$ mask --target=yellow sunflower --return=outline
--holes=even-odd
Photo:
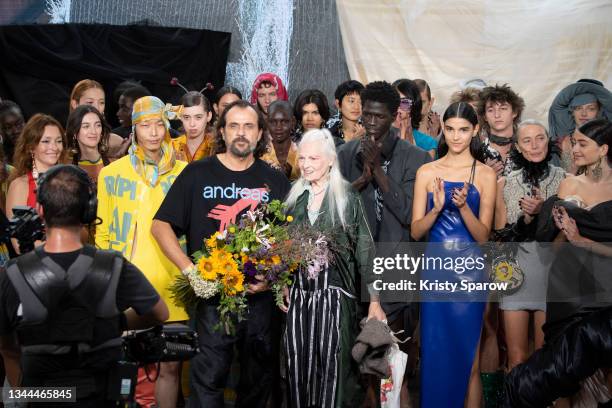
[[[224,274],[222,278],[222,282],[224,290],[227,295],[235,295],[240,292],[244,291],[244,287],[243,283],[244,279],[244,275],[237,270],[232,270],[231,272]]]
[[[223,275],[240,274],[237,263],[232,259],[228,259],[230,260],[224,260],[220,262],[220,274]]]
[[[205,243],[206,247],[212,250],[216,249],[218,244],[217,235],[219,233],[215,232],[211,237],[206,240]]]
[[[211,252],[211,258],[213,258],[216,265],[219,268],[217,272],[223,275],[225,267],[225,264],[230,263],[236,264],[233,258],[232,254],[222,249],[213,249]]]
[[[216,269],[215,260],[210,257],[202,257],[198,262],[198,269],[203,279],[213,281],[216,279]]]

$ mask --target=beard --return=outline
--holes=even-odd
[[[230,144],[229,150],[232,154],[238,157],[243,158],[247,157],[252,154],[255,150],[257,146],[251,146],[250,142],[245,138],[241,137],[232,141],[231,146]],[[238,142],[246,142],[249,146],[243,150],[240,150],[237,145]]]

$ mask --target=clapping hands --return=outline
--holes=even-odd
[[[522,197],[519,201],[519,205],[523,213],[532,217],[536,215],[540,212],[543,205],[544,201],[541,197],[539,189],[534,188],[533,192],[533,196],[526,196]]]
[[[444,182],[439,176],[434,179],[433,190],[433,196],[434,208],[433,208],[437,213],[441,212],[444,206],[445,201],[445,197]]]
[[[568,241],[572,243],[577,243],[583,241],[584,238],[581,236],[575,220],[568,215],[567,210],[563,207],[554,207],[552,211],[553,217],[555,224],[563,233]]]
[[[464,207],[466,203],[468,191],[468,184],[464,182],[463,187],[459,189],[460,188],[457,188],[453,190],[452,201],[455,205],[456,207],[460,209]]]

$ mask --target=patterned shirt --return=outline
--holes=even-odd
[[[187,138],[184,134],[172,140],[172,145],[176,154],[176,159],[189,163],[193,161],[196,161],[214,154],[214,144],[215,138],[213,133],[207,131],[204,136],[203,140],[198,147],[194,155],[192,156],[187,145]]]
[[[515,169],[515,164],[511,158],[509,153],[507,156],[505,161],[503,160],[501,155],[496,149],[491,146],[489,138],[486,138],[483,143],[482,148],[486,150],[488,157],[492,157],[500,161],[504,164],[504,168],[503,172],[501,176],[506,176]]]

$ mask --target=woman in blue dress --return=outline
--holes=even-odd
[[[441,258],[454,260],[453,266],[430,266],[421,270],[421,281],[457,284],[456,289],[440,288],[421,292],[421,408],[481,407],[482,394],[479,373],[478,348],[487,293],[469,293],[461,291],[461,282],[481,283],[487,280],[483,257],[480,264],[474,263],[482,254],[477,247],[477,243],[487,242],[492,224],[496,191],[496,176],[493,170],[475,159],[478,146],[478,122],[476,113],[470,105],[464,102],[450,104],[443,116],[443,134],[438,152],[440,159],[422,166],[417,172],[414,193],[411,234],[414,239],[419,240],[427,235],[426,259]],[[474,257],[473,263],[463,265],[457,261]]]

